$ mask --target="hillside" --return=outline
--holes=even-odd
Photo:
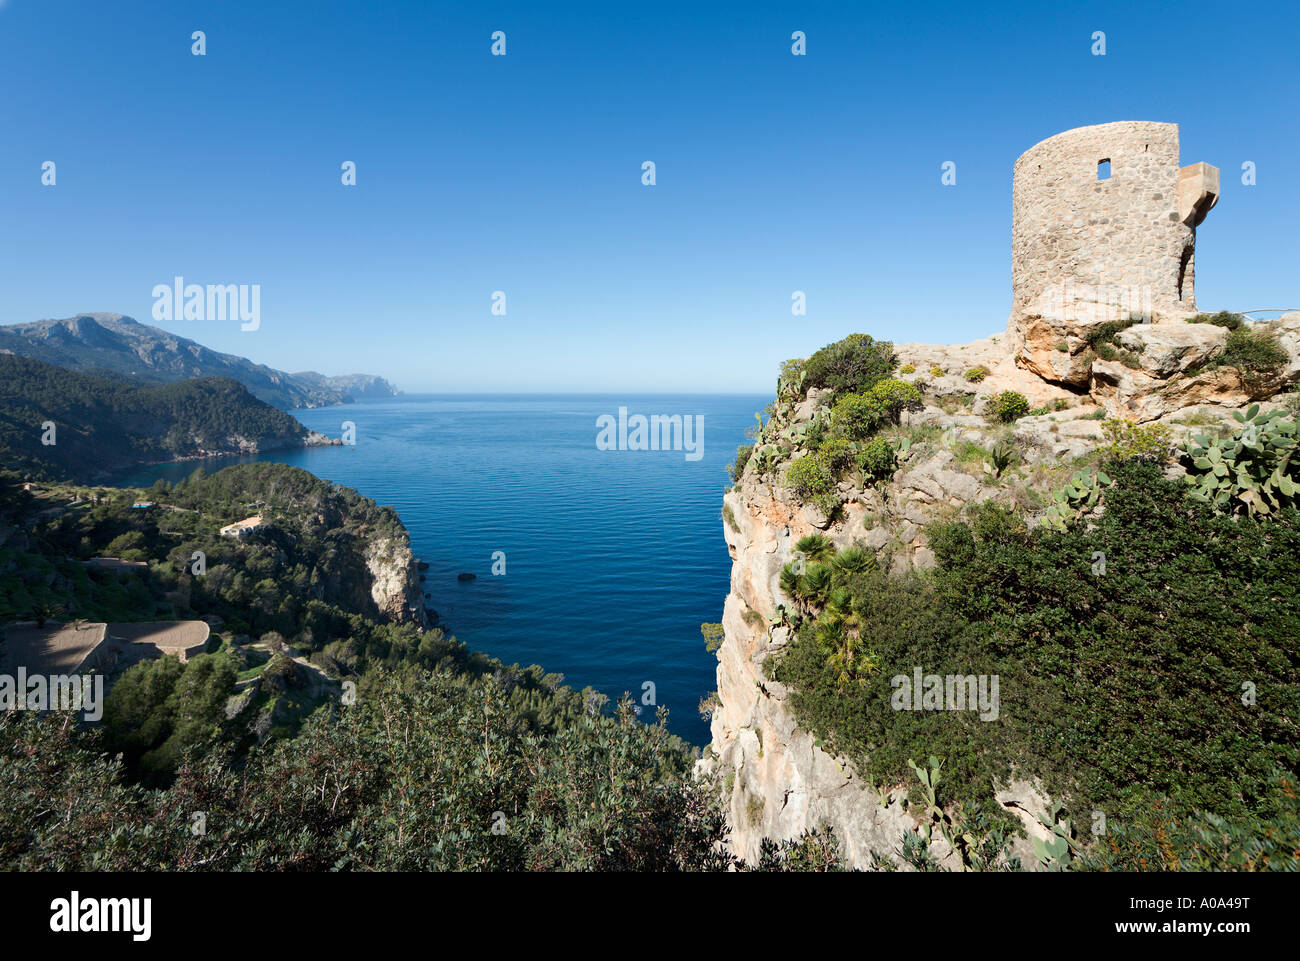
[[[159,384],[210,376],[230,377],[245,386],[257,399],[283,410],[332,405],[359,398],[393,396],[397,391],[381,377],[356,374],[333,378],[314,373],[288,374],[235,355],[216,352],[190,340],[119,314],[91,313],[60,320],[46,320],[0,327],[0,352],[38,360],[69,369],[108,377],[125,378],[136,384]]]
[[[10,618],[146,620],[201,618],[213,626],[209,650],[181,663],[172,657],[141,662],[111,677],[102,724],[92,730],[34,710],[0,712],[0,870],[297,870],[670,870],[724,868],[720,818],[690,774],[690,756],[663,725],[637,722],[630,701],[611,714],[595,690],[573,690],[540,667],[501,664],[426,623],[408,535],[393,510],[284,464],[239,465],[147,491],[22,484],[0,470],[0,647]],[[249,538],[222,538],[218,530],[256,508],[269,522]],[[201,796],[212,827],[206,835],[177,826]],[[107,570],[84,562],[106,553],[141,563],[128,571]],[[143,512],[131,505],[147,495],[156,506]]]
[[[7,467],[38,477],[84,480],[105,477],[135,464],[231,453],[248,453],[331,441],[307,430],[290,415],[254,398],[241,384],[229,378],[211,377],[152,387],[136,387],[122,382],[71,371],[36,360],[0,354],[0,461]],[[52,437],[43,425],[54,424]]]

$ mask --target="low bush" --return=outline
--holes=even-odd
[[[1290,361],[1287,352],[1273,337],[1244,327],[1229,331],[1225,351],[1216,360],[1217,366],[1232,366],[1246,374],[1275,374]]]
[[[885,438],[875,437],[868,441],[857,455],[856,466],[866,480],[875,481],[886,480],[892,476],[897,467],[897,456],[893,447]]]
[[[786,469],[786,484],[803,502],[815,504],[825,510],[828,505],[833,506],[836,487],[834,476],[824,457],[818,453],[812,453],[796,460]]]
[[[1105,461],[1125,461],[1137,459],[1149,460],[1159,463],[1165,463],[1171,459],[1173,443],[1171,427],[1160,424],[1137,425],[1120,419],[1108,419],[1101,426],[1109,442],[1100,449]]]
[[[1029,411],[1029,405],[1027,399],[1021,394],[1015,391],[1007,390],[997,395],[993,402],[993,412],[997,419],[1003,422],[1010,423],[1026,415]]]
[[[822,442],[817,452],[820,457],[832,474],[837,477],[850,467],[854,461],[854,453],[853,446],[849,440],[843,437],[831,437]]]
[[[810,388],[829,388],[836,392],[860,392],[868,390],[881,380],[891,375],[898,366],[892,343],[876,340],[866,334],[852,334],[847,337],[820,349],[804,362],[800,370],[803,376],[802,389],[805,393]]]
[[[879,381],[869,392],[849,394],[840,398],[836,403],[831,416],[832,426],[837,433],[852,440],[863,440],[885,425],[898,423],[903,411],[920,409],[922,405],[920,391],[913,385],[898,379],[889,378]]]
[[[976,366],[965,371],[963,377],[970,382],[979,382],[986,378],[989,372],[984,366]]]
[[[1246,321],[1242,314],[1225,311],[1221,311],[1213,314],[1201,313],[1189,318],[1189,323],[1205,323],[1223,327],[1231,331],[1239,329],[1245,325]]]

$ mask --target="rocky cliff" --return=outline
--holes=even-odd
[[[917,823],[900,802],[908,788],[901,783],[878,790],[860,778],[848,758],[827,753],[791,710],[788,691],[764,667],[791,639],[783,612],[794,606],[781,590],[781,568],[795,558],[794,545],[804,536],[820,532],[838,548],[868,546],[888,571],[933,566],[925,529],[931,521],[960,515],[969,506],[991,499],[1034,513],[1079,460],[1103,445],[1105,418],[1168,424],[1173,442],[1231,419],[1232,412],[1253,399],[1279,407],[1279,392],[1300,380],[1300,314],[1251,330],[1284,349],[1287,359],[1268,373],[1213,363],[1226,349],[1228,330],[1208,323],[1113,324],[1100,339],[1093,330],[1066,330],[1075,320],[1031,318],[1025,327],[959,348],[912,344],[897,347],[899,377],[919,388],[923,403],[904,414],[889,440],[900,448],[898,468],[889,481],[867,486],[853,480],[840,481],[832,498],[837,509],[802,502],[787,485],[785,467],[809,453],[803,440],[810,425],[829,416],[830,390],[784,391],[784,382],[748,462],[723,501],[723,531],[733,563],[730,590],[725,602],[711,745],[699,769],[715,777],[727,805],[733,852],[754,859],[764,838],[791,839],[813,828],[832,827],[850,866],[869,868],[873,852],[895,854],[904,831],[916,831]],[[1004,785],[994,798],[1021,819],[1029,836],[1045,836],[1035,818],[1049,803],[1035,784],[1023,782]],[[1035,409],[1008,425],[991,416],[995,398],[1008,389],[1021,393]],[[1015,446],[1018,469],[1002,471],[993,452],[999,444]],[[952,865],[955,854],[939,841],[933,853]],[[1028,841],[1016,850],[1030,864]]]
[[[366,544],[365,561],[370,577],[370,597],[383,618],[397,622],[414,622],[422,627],[429,625],[419,581],[418,562],[410,548],[408,535],[403,532],[397,535],[377,537]]]

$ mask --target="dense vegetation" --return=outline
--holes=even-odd
[[[71,371],[34,360],[0,353],[0,463],[39,478],[89,480],[140,462],[159,461],[206,452],[239,451],[241,439],[265,448],[300,442],[307,432],[293,417],[256,399],[239,382],[226,378],[203,378],[148,388]],[[52,439],[44,426],[49,421],[56,427]]]
[[[0,789],[7,800],[0,814],[0,866],[52,870],[473,870],[699,870],[726,866],[715,845],[723,836],[723,823],[703,789],[688,779],[689,758],[674,749],[664,726],[638,723],[627,704],[614,716],[587,712],[541,735],[512,707],[507,681],[487,676],[466,687],[442,671],[406,678],[383,676],[372,695],[318,713],[294,739],[273,742],[240,758],[218,747],[185,760],[168,790],[152,790],[127,782],[120,762],[102,753],[97,736],[77,734],[71,726],[22,715],[0,716]]]
[[[805,611],[786,654],[771,668],[775,678],[789,684],[798,716],[833,747],[852,755],[869,777],[884,784],[910,781],[908,759],[932,754],[943,758],[950,802],[976,803],[1014,775],[1036,775],[1081,818],[1098,809],[1112,822],[1146,824],[1157,798],[1166,818],[1185,819],[1200,811],[1253,826],[1295,824],[1295,797],[1278,788],[1278,771],[1293,777],[1300,763],[1294,728],[1300,708],[1300,511],[1284,508],[1263,523],[1222,513],[1189,497],[1152,462],[1140,459],[1111,465],[1104,511],[1058,531],[1044,525],[1032,529],[1007,509],[986,505],[972,519],[931,526],[937,571],[889,577],[862,551],[826,554],[802,573],[787,568],[782,581]],[[927,674],[1000,676],[1000,714],[995,722],[982,721],[974,711],[894,711],[892,677],[911,676],[917,665]]]
[[[730,473],[737,481],[752,462],[760,476],[774,475],[785,455],[795,444],[810,452],[794,460],[785,471],[784,483],[802,499],[831,514],[839,502],[835,495],[837,481],[851,475],[862,487],[888,478],[896,466],[896,449],[876,433],[898,422],[904,411],[921,408],[921,394],[914,385],[891,376],[899,365],[892,344],[855,333],[816,352],[811,358],[785,362],[778,385],[778,400],[789,406],[815,388],[831,392],[830,410],[817,410],[810,421],[781,430],[770,409],[766,425],[760,416],[753,447],[741,447]]]

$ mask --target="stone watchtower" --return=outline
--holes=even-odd
[[[1123,121],[1073,129],[1044,140],[1024,153],[1015,164],[1013,186],[1012,272],[1013,300],[1007,335],[1013,349],[1039,355],[1024,366],[1053,368],[1039,371],[1049,379],[1069,381],[1070,362],[1095,326],[1137,314],[1147,320],[1182,319],[1195,313],[1194,280],[1195,229],[1219,199],[1219,170],[1203,162],[1180,168],[1178,125],[1170,123]],[[1061,355],[1055,358],[1042,356],[1044,346]]]

